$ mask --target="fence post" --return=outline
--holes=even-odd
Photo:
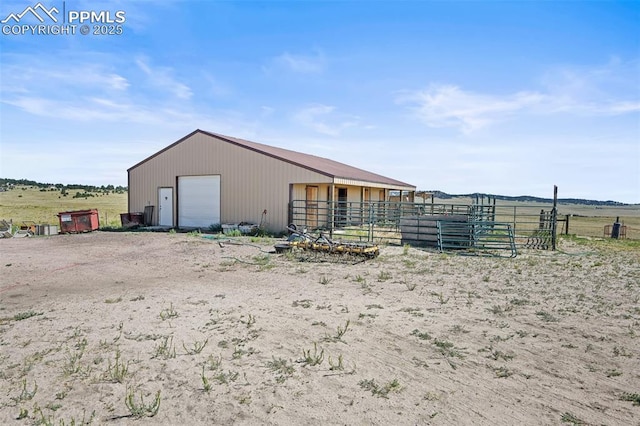
[[[369,203],[368,220],[368,242],[373,242],[373,223],[374,211],[373,213],[374,208],[373,204]]]
[[[552,214],[552,219],[551,217],[552,223],[551,222],[552,230],[552,250],[555,251],[556,249],[556,240],[557,234],[556,236],[557,228],[557,195],[558,189],[557,185],[554,185],[554,194]]]
[[[570,216],[568,213],[565,218],[565,235],[569,235],[569,220]]]
[[[335,215],[336,211],[335,210],[335,206],[333,201],[328,202],[329,207],[330,217],[330,221],[329,234],[331,239],[333,238],[333,234],[335,225]]]

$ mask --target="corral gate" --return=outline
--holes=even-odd
[[[555,205],[497,204],[495,198],[485,196],[474,199],[471,204],[419,203],[391,202],[319,202],[311,205],[305,200],[293,200],[289,206],[289,222],[302,229],[327,232],[332,238],[351,239],[362,241],[398,244],[409,243],[410,238],[403,238],[402,226],[416,226],[420,229],[406,230],[422,235],[424,240],[431,241],[434,248],[438,248],[438,231],[441,236],[455,227],[456,218],[473,225],[463,225],[473,234],[469,236],[472,240],[496,238],[505,248],[551,249],[555,251],[557,222],[557,210]],[[411,218],[419,218],[419,224],[410,224]],[[442,223],[447,222],[438,230],[438,222]],[[444,240],[445,249],[448,243]]]

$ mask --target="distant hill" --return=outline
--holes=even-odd
[[[490,197],[488,196],[494,197],[498,200],[517,202],[529,202],[552,203],[554,199],[550,198],[545,198],[530,196],[508,196],[488,194],[479,193],[465,194],[457,194],[459,195],[450,194],[437,190],[431,191],[424,191],[428,193],[433,193],[435,198],[444,199],[448,199],[462,197],[474,197],[479,196]],[[570,198],[558,198],[558,204],[573,204],[599,206],[624,206],[628,204],[615,201],[603,201],[582,199]]]
[[[74,184],[62,184],[42,183],[25,179],[18,179],[0,178],[0,191],[9,189],[13,186],[19,185],[36,187],[42,190],[82,190],[87,193],[94,192],[110,192],[120,193],[127,192],[127,187],[108,185],[96,186],[92,185]],[[463,197],[468,197],[470,198],[478,196],[491,197],[501,200],[516,202],[529,202],[552,203],[553,198],[544,198],[524,195],[522,196],[507,196],[482,193],[460,194],[450,194],[437,190],[429,191],[417,191],[433,194],[435,198],[442,199],[449,199]],[[604,201],[570,198],[558,198],[558,204],[572,204],[598,206],[625,206],[629,204],[609,200]]]

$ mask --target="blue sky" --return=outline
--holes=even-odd
[[[198,128],[334,159],[416,185],[418,189],[552,197],[553,185],[559,186],[559,196],[640,203],[640,2],[428,1],[237,1],[41,1],[47,10],[126,12],[121,35],[79,34],[60,35],[0,34],[0,177],[24,178],[47,182],[127,185],[127,168]],[[5,1],[0,6],[0,21],[39,2]],[[34,15],[26,14],[19,24],[39,24]]]

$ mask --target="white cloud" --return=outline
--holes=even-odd
[[[297,111],[293,116],[293,120],[319,133],[331,136],[339,136],[344,129],[354,127],[359,125],[359,118],[354,116],[347,116],[343,114],[334,114],[335,107],[321,104],[311,104]]]
[[[327,63],[326,59],[323,53],[318,51],[311,55],[293,54],[286,52],[272,59],[270,65],[264,68],[268,73],[274,70],[284,70],[301,74],[320,74],[326,69]]]
[[[3,64],[1,71],[1,83],[0,89],[3,93],[35,93],[52,92],[58,90],[73,88],[89,88],[94,91],[126,91],[130,85],[128,79],[112,70],[109,66],[96,65],[89,62],[79,62],[71,63],[50,61],[45,58],[36,58],[16,57],[13,61]]]
[[[170,68],[164,67],[151,68],[147,63],[146,59],[140,58],[135,61],[138,66],[147,76],[152,84],[157,87],[170,92],[175,96],[181,99],[190,99],[193,93],[189,86],[176,80],[172,75],[174,71]]]
[[[455,85],[432,85],[425,90],[403,95],[398,98],[398,102],[416,104],[413,108],[418,117],[431,127],[458,127],[464,132],[471,132],[498,121],[506,114],[510,114],[533,106],[543,101],[544,96],[540,94],[523,92],[501,97],[464,91]]]
[[[608,116],[640,112],[640,90],[637,85],[638,64],[633,63],[622,66],[616,60],[604,67],[582,70],[566,67],[558,68],[546,73],[541,80],[542,89],[503,94],[478,93],[464,90],[458,86],[449,84],[433,84],[423,90],[401,92],[396,99],[398,103],[408,105],[417,117],[431,127],[446,127],[457,128],[464,133],[470,133],[498,122],[507,120],[516,115],[545,115],[559,113],[587,116]]]

